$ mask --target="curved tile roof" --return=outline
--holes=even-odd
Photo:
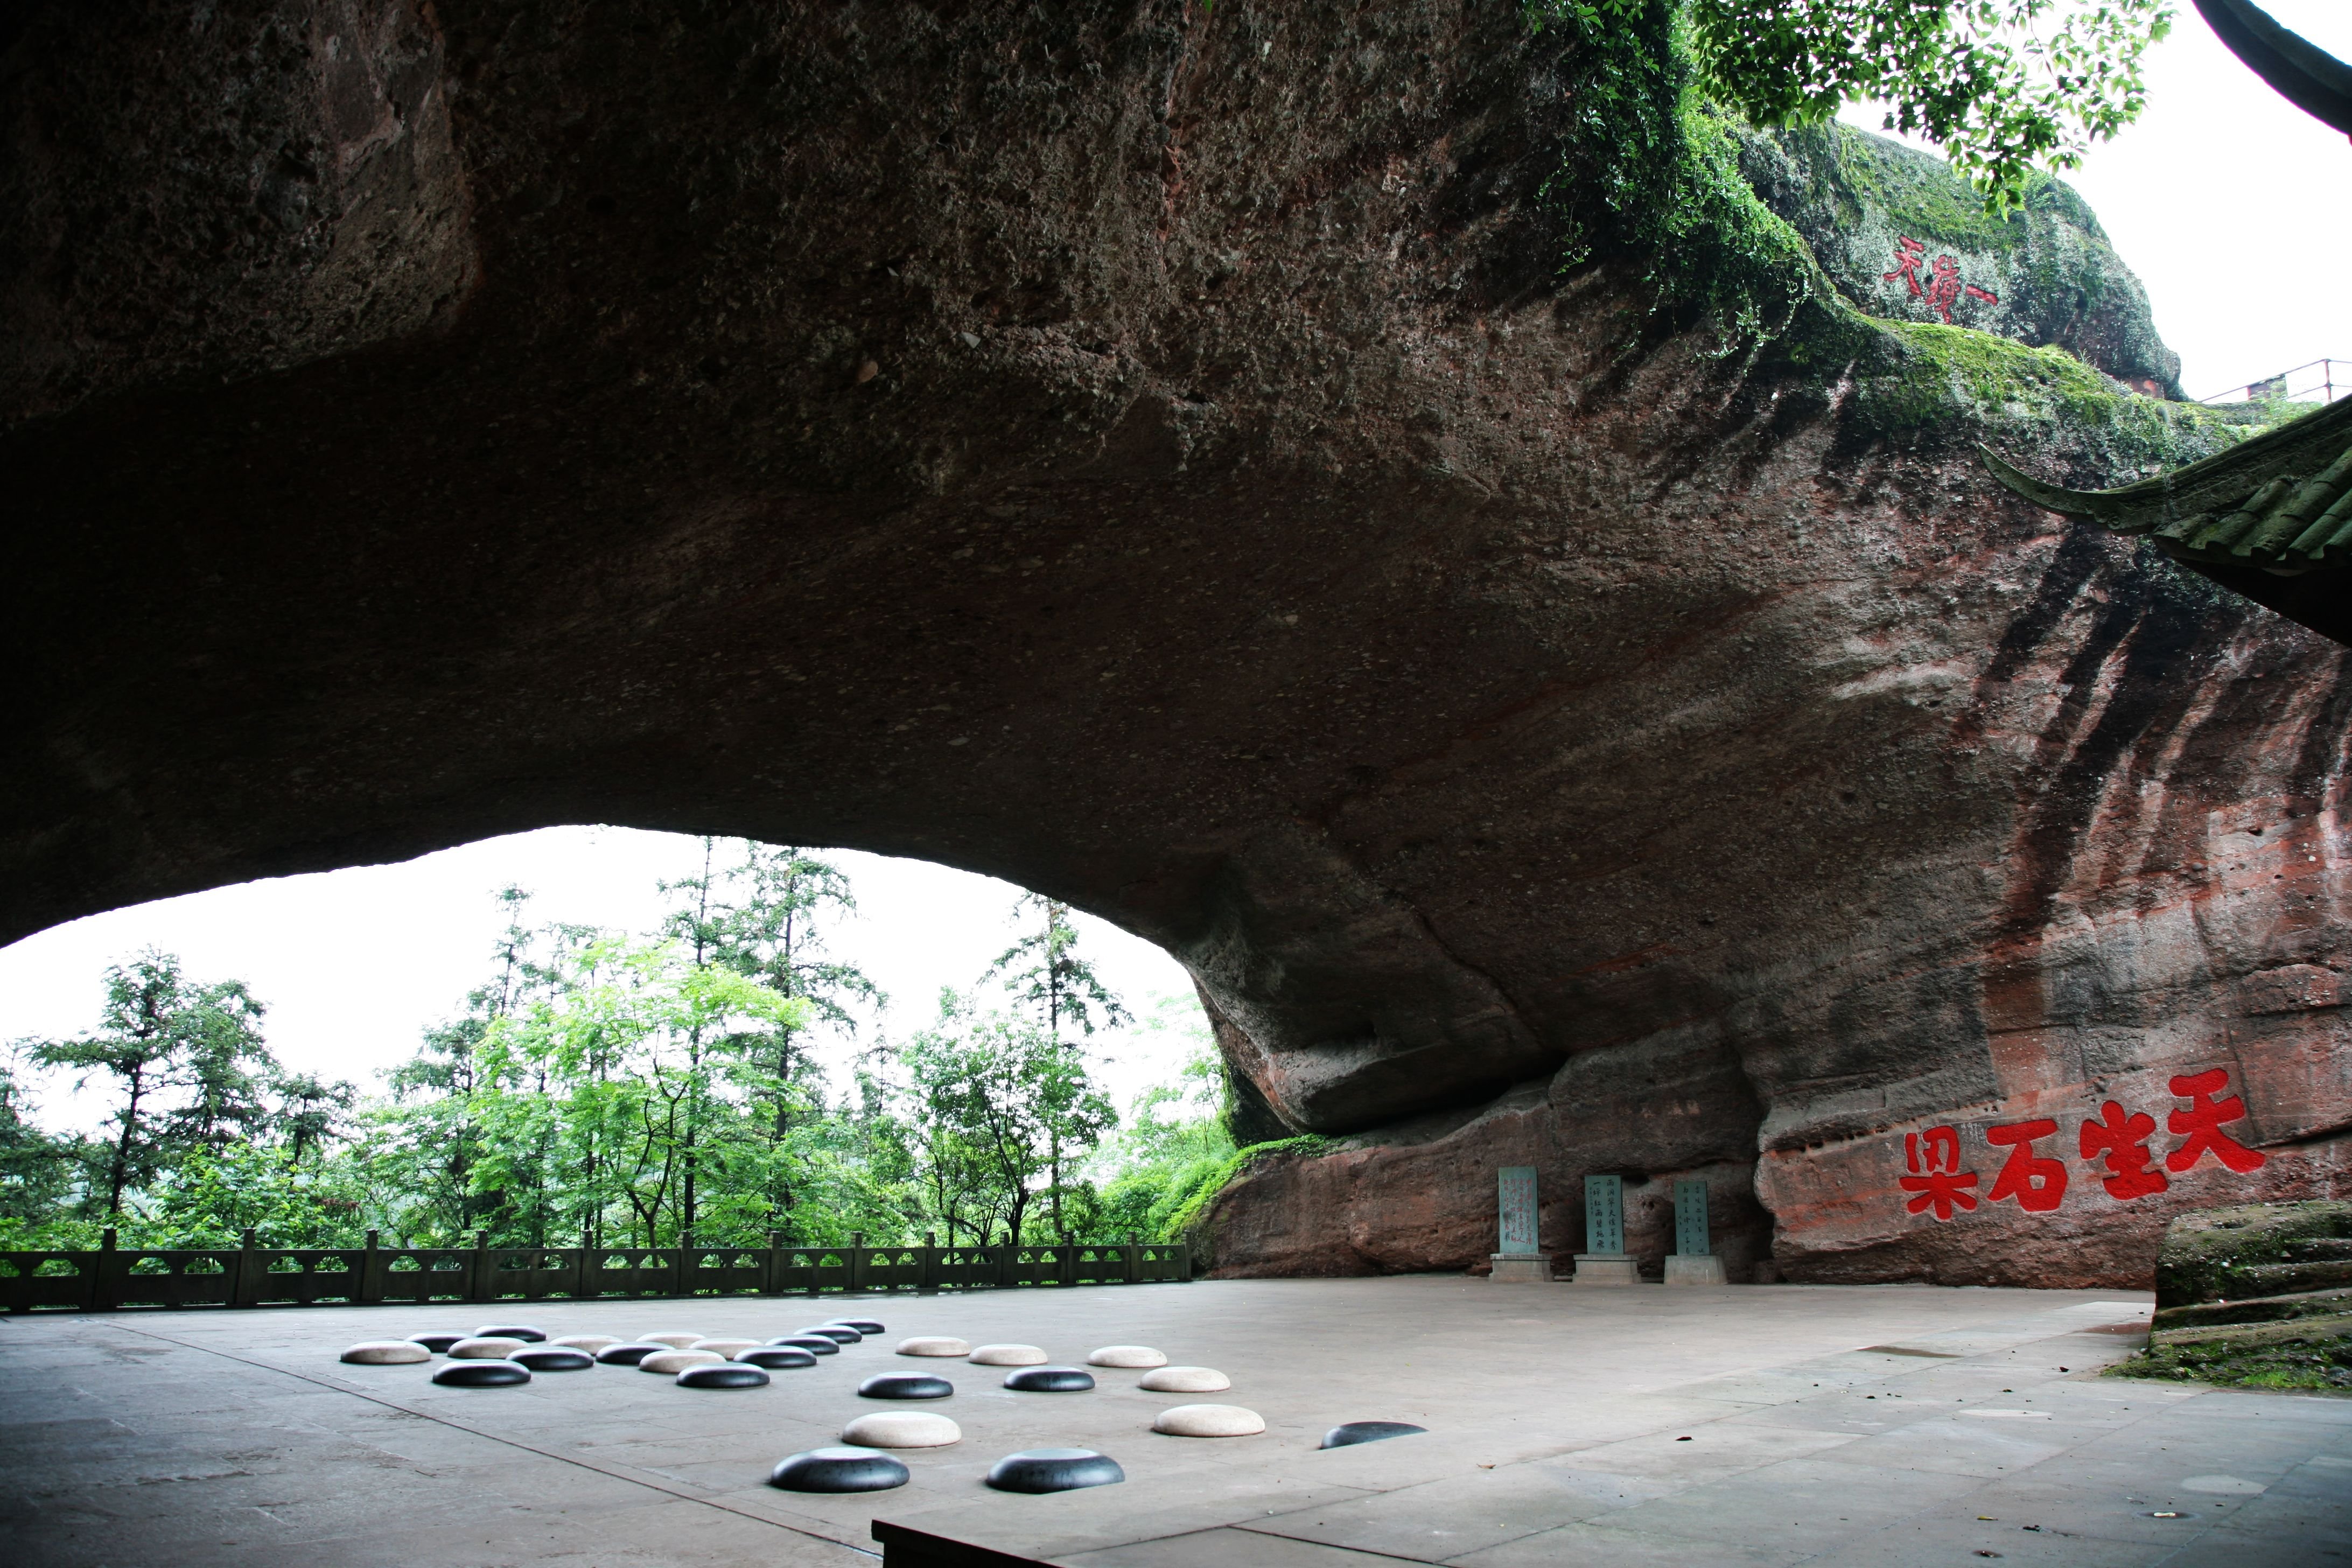
[[[2352,398],[2249,439],[2233,448],[2168,474],[2111,490],[2079,491],[2044,483],[2011,466],[1987,448],[1982,455],[1997,478],[2020,495],[2064,516],[2095,522],[2114,532],[2151,538],[2175,558],[2202,564],[2256,568],[2288,575],[2352,564]]]

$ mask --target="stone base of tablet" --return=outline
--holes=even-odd
[[[1576,1254],[1572,1283],[1583,1286],[1633,1286],[1640,1283],[1637,1260],[1627,1254]]]
[[[986,1485],[995,1489],[1030,1494],[1041,1494],[1124,1482],[1123,1468],[1108,1457],[1086,1448],[1043,1448],[1015,1453],[997,1461],[985,1477]]]
[[[767,1483],[779,1489],[813,1493],[853,1493],[893,1489],[906,1484],[910,1475],[904,1462],[869,1448],[839,1447],[814,1449],[788,1457],[775,1467]]]
[[[1695,1256],[1675,1254],[1665,1258],[1664,1283],[1668,1285],[1726,1285],[1727,1280],[1723,1259],[1712,1255]]]
[[[1549,1282],[1553,1279],[1552,1258],[1549,1254],[1499,1253],[1490,1255],[1491,1272],[1488,1279],[1496,1283],[1536,1283]]]

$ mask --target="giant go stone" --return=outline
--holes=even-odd
[[[795,1454],[780,1462],[772,1470],[768,1484],[778,1489],[814,1493],[850,1493],[887,1489],[907,1484],[910,1473],[905,1464],[893,1457],[866,1447],[827,1447]]]
[[[943,1377],[926,1373],[878,1373],[866,1377],[856,1390],[860,1397],[888,1400],[927,1400],[947,1398],[953,1394],[953,1385]]]
[[[1053,1447],[1016,1452],[997,1461],[983,1479],[992,1489],[1020,1493],[1041,1494],[1124,1482],[1124,1469],[1114,1459],[1088,1448]]]

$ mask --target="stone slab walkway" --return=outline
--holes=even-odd
[[[985,1561],[971,1549],[1091,1568],[1365,1568],[1396,1561],[1495,1568],[1530,1564],[1948,1564],[2183,1565],[2352,1564],[2352,1399],[2216,1391],[2095,1375],[2137,1343],[2149,1300],[2127,1294],[1890,1287],[1603,1290],[1424,1276],[1375,1279],[1231,1281],[894,1300],[757,1300],[193,1312],[0,1320],[0,1531],[13,1564],[446,1565],[872,1564],[881,1520],[894,1563]],[[541,1377],[520,1390],[442,1390],[418,1367],[343,1367],[334,1356],[349,1342],[521,1319],[557,1333],[683,1331],[766,1338],[837,1313],[879,1317],[891,1332],[756,1391],[696,1393],[625,1368]],[[1149,1394],[1101,1368],[1092,1394],[1012,1394],[996,1369],[898,1359],[887,1344],[923,1332],[1034,1342],[1070,1363],[1098,1343],[1142,1342],[1231,1374],[1234,1402],[1267,1417],[1263,1437],[1192,1441],[1150,1433],[1151,1415],[1187,1397]],[[778,1458],[835,1440],[865,1374],[915,1366],[947,1371],[963,1443],[908,1455],[909,1487],[848,1499],[780,1493],[761,1483]],[[1067,1443],[1100,1448],[1126,1466],[1127,1485],[1041,1498],[991,1493],[979,1479],[1005,1452]],[[1430,1434],[1328,1453],[1314,1447],[1328,1426],[1365,1418],[1415,1421]]]

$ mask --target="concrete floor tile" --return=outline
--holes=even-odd
[[[1789,1568],[1814,1554],[1804,1547],[1735,1542],[1713,1543],[1697,1552],[1689,1539],[1647,1534],[1612,1523],[1574,1523],[1448,1560],[1448,1568]]]
[[[1692,1483],[1717,1479],[1804,1456],[1839,1450],[1862,1439],[1844,1432],[1762,1428],[1727,1424],[1711,1426],[1693,1426],[1686,1431],[1664,1430],[1636,1438],[1577,1450],[1573,1461],[1579,1469],[1664,1479]]]
[[[1847,1542],[1810,1561],[1821,1568],[1953,1568],[2000,1558],[2022,1568],[2155,1568],[2175,1551],[2173,1547],[2102,1539],[1970,1521],[1918,1521],[1894,1525]]]
[[[1229,1528],[1134,1542],[1060,1558],[1070,1568],[1369,1568],[1397,1562],[1395,1558]]]
[[[1527,1464],[1330,1503],[1251,1522],[1254,1531],[1416,1559],[1441,1560],[1643,1502],[1669,1492],[1672,1485],[1645,1478],[1566,1468],[1555,1464]]]

